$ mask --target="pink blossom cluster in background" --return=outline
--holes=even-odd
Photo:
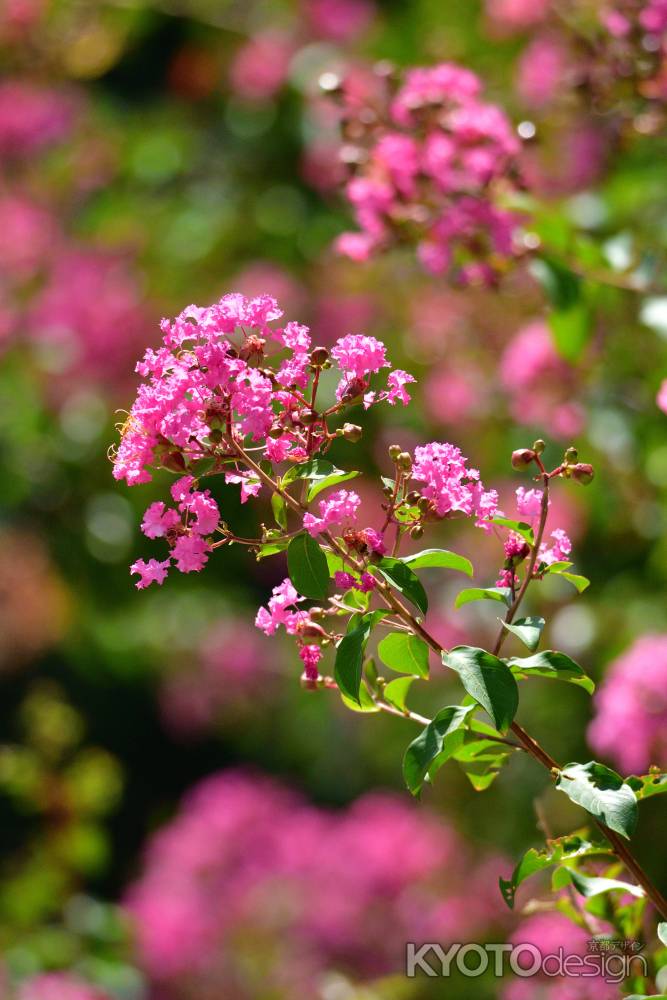
[[[67,137],[75,123],[79,103],[71,93],[48,87],[42,87],[28,80],[8,78],[0,82],[0,154],[4,158],[22,157],[29,156]]]
[[[643,773],[653,764],[664,767],[667,763],[667,635],[645,635],[636,640],[632,646],[611,663],[594,697],[595,714],[588,730],[588,739],[595,752],[608,758],[623,772]]]
[[[500,378],[510,400],[511,415],[518,424],[537,426],[549,425],[550,432],[562,439],[572,439],[581,432],[584,418],[582,408],[572,397],[576,374],[572,367],[557,354],[551,333],[544,321],[538,320],[528,323],[519,330],[504,350],[500,364]]]
[[[238,619],[225,618],[211,627],[206,633],[193,654],[177,658],[161,684],[159,698],[161,713],[165,726],[178,737],[192,737],[202,735],[220,720],[227,723],[254,713],[275,696],[275,686],[279,677],[280,661],[278,651],[265,647],[250,624]]]
[[[187,795],[174,819],[154,835],[147,846],[144,870],[127,895],[127,906],[136,926],[141,964],[167,1000],[179,1000],[211,990],[219,1000],[248,1000],[269,994],[278,997],[313,996],[326,970],[340,970],[358,980],[402,970],[406,940],[446,940],[477,935],[503,916],[492,873],[501,862],[488,858],[475,868],[468,849],[449,825],[400,797],[376,793],[365,795],[348,808],[335,812],[315,807],[271,779],[229,770],[204,780]]]
[[[501,992],[501,1000],[620,1000],[621,992],[617,983],[609,982],[599,975],[592,975],[590,969],[586,969],[586,976],[556,976],[557,960],[547,961],[544,973],[524,978],[512,976]],[[563,914],[556,912],[536,913],[523,920],[509,938],[511,944],[518,945],[526,944],[538,949],[542,955],[574,955],[584,958],[591,954],[589,946],[592,936],[592,932],[579,927]],[[528,950],[520,961],[524,968],[533,966],[533,956]],[[612,928],[600,923],[599,933],[610,933]]]
[[[65,973],[56,972],[37,975],[23,982],[18,990],[16,1000],[112,1000],[107,993],[78,977]]]
[[[430,67],[409,69],[395,90],[386,94],[384,107],[357,108],[353,102],[343,114],[343,145],[340,156],[355,167],[345,189],[360,231],[341,234],[337,242],[338,251],[356,261],[366,261],[373,253],[401,243],[416,243],[417,257],[430,274],[452,273],[462,284],[490,283],[518,250],[515,238],[519,220],[516,214],[500,206],[497,193],[514,191],[514,173],[520,146],[509,119],[498,106],[483,101],[481,80],[469,70],[449,62]]]

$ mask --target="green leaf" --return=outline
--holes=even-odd
[[[398,677],[390,682],[383,688],[382,694],[385,701],[404,712],[407,711],[406,700],[413,682],[416,678],[414,676]]]
[[[399,592],[403,594],[424,614],[428,609],[428,599],[425,591],[419,579],[409,566],[400,560],[390,557],[385,557],[373,567],[379,570],[382,574]]]
[[[550,566],[547,571],[553,574],[558,575],[565,579],[575,587],[580,594],[590,585],[590,580],[582,575],[573,574],[566,572],[559,568],[560,564],[556,563]]]
[[[626,780],[635,793],[639,801],[640,800],[659,794],[667,793],[667,772],[662,772],[655,770],[641,776],[630,776]]]
[[[530,545],[534,545],[534,533],[532,528],[527,522],[521,522],[507,518],[503,516],[496,516],[490,519],[490,523],[509,528],[511,530],[522,537]]]
[[[526,647],[532,651],[536,650],[539,644],[542,631],[545,625],[545,619],[538,616],[532,616],[516,620],[514,623],[502,622],[503,627],[516,636]]]
[[[593,855],[610,854],[612,849],[607,844],[597,844],[577,835],[571,835],[548,841],[545,847],[541,849],[530,848],[522,857],[516,866],[510,879],[500,879],[499,884],[502,896],[509,908],[513,910],[517,888],[528,878],[555,865]]]
[[[567,309],[553,311],[548,318],[549,326],[558,352],[566,361],[573,362],[578,360],[589,338],[592,326],[590,310],[586,302],[581,302]]]
[[[646,894],[641,886],[609,878],[589,876],[572,869],[564,869],[567,873],[569,880],[579,893],[587,898],[611,891],[617,890],[629,893],[637,898],[643,898]]]
[[[464,737],[463,726],[470,712],[474,710],[474,706],[447,706],[440,711],[431,722],[407,748],[403,762],[403,773],[407,786],[413,795],[418,795],[427,776],[433,777],[437,771],[462,744]]]
[[[496,656],[477,647],[460,646],[442,653],[443,663],[458,673],[465,689],[488,713],[499,732],[505,732],[513,721],[518,705],[518,689],[516,681],[509,667]]]
[[[410,674],[420,677],[429,677],[429,647],[424,641],[411,634],[403,632],[395,632],[387,635],[380,641],[377,651],[380,658],[385,665],[398,672]]]
[[[566,654],[551,650],[545,650],[531,657],[523,658],[510,658],[508,663],[515,677],[521,678],[536,676],[570,682],[583,688],[591,695],[594,691],[595,685],[591,678],[586,675],[582,668]]]
[[[511,590],[508,588],[496,588],[468,588],[461,591],[457,596],[454,607],[459,608],[468,603],[481,600],[492,600],[504,603],[508,608],[511,603]]]
[[[657,931],[657,936],[661,943],[667,947],[667,922],[662,922],[658,924]]]
[[[473,787],[477,791],[484,791],[492,784],[513,751],[511,748],[492,740],[477,737],[471,731],[465,734],[464,746],[454,754],[454,758],[461,767]]]
[[[277,525],[284,530],[287,530],[288,525],[287,514],[287,507],[285,499],[280,494],[274,493],[271,498],[271,504],[273,515]]]
[[[282,541],[273,542],[269,541],[261,546],[258,551],[256,557],[258,561],[262,559],[285,551],[289,544],[287,540],[280,540]]]
[[[319,458],[315,458],[289,469],[283,478],[283,485],[287,485],[297,479],[306,479],[312,482],[308,492],[308,502],[312,501],[319,493],[325,489],[356,477],[361,474],[357,471],[346,472],[337,468],[329,461]]]
[[[342,638],[337,647],[334,671],[334,676],[342,696],[347,697],[361,709],[363,704],[360,692],[363,669],[363,662],[366,645],[374,625],[387,613],[383,611],[376,611],[357,616],[353,616],[350,620],[347,634]]]
[[[405,556],[400,560],[414,570],[424,568],[444,568],[459,571],[471,577],[473,576],[473,567],[471,562],[466,558],[450,551],[441,549],[427,549],[415,554]]]
[[[302,595],[312,599],[321,600],[327,597],[329,582],[329,572],[327,560],[325,554],[316,541],[306,531],[295,536],[291,541],[287,550],[287,557],[289,577],[297,591]]]
[[[343,703],[352,711],[364,713],[379,713],[380,709],[373,699],[365,684],[360,684],[359,693],[359,702],[351,698],[341,690],[340,693]]]
[[[581,279],[572,271],[552,258],[545,256],[534,260],[531,269],[533,273],[544,289],[553,306],[559,310],[566,310],[576,305],[581,297]]]
[[[572,562],[564,561],[558,561],[548,565],[544,571],[545,574],[551,573],[556,574],[562,574],[563,571],[569,569],[573,564]]]
[[[556,782],[556,787],[567,794],[572,801],[580,805],[610,829],[629,839],[636,825],[637,819],[637,799],[633,790],[616,772],[601,764],[592,761],[585,764],[571,763],[562,768]]]

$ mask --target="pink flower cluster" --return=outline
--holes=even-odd
[[[543,956],[557,956],[545,963],[543,974],[527,977],[514,976],[501,993],[501,1000],[579,1000],[620,1000],[619,983],[608,982],[602,975],[594,975],[592,969],[586,969],[585,975],[557,975],[559,954],[578,956],[582,959],[592,954],[590,948],[591,932],[578,926],[563,914],[556,912],[536,913],[523,920],[509,939],[513,945],[529,945],[539,950]],[[520,962],[524,968],[532,965],[533,957],[527,950]],[[600,924],[600,933],[609,933],[612,937],[616,936],[609,925]]]
[[[418,257],[426,270],[433,274],[452,273],[463,283],[490,283],[515,252],[514,238],[518,223],[517,215],[501,207],[497,196],[501,189],[513,190],[515,162],[520,145],[510,123],[500,107],[482,101],[480,79],[472,72],[455,64],[443,63],[433,67],[410,69],[394,94],[388,97],[382,123],[374,106],[372,114],[351,104],[344,122],[345,139],[352,137],[359,148],[353,157],[347,140],[341,155],[357,164],[346,190],[361,232],[341,234],[337,243],[338,251],[357,261],[367,260],[372,253],[400,242],[416,240]]]
[[[129,891],[126,904],[136,926],[141,964],[165,1000],[219,994],[219,983],[225,983],[226,995],[248,1000],[268,995],[287,998],[319,995],[323,975],[338,970],[358,981],[402,970],[406,940],[438,940],[479,933],[503,916],[500,898],[489,875],[499,860],[488,858],[475,866],[468,847],[445,822],[401,797],[375,793],[364,796],[348,808],[334,812],[315,807],[269,778],[229,770],[208,778],[189,792],[175,818],[152,837],[147,848],[143,873]],[[247,974],[248,968],[261,968],[261,980]]]
[[[632,646],[612,662],[594,697],[595,714],[588,730],[588,739],[595,752],[607,757],[624,772],[646,772],[651,764],[667,767],[667,635],[645,635],[636,640]]]
[[[31,155],[66,137],[72,128],[76,119],[77,103],[71,95],[49,88],[43,88],[29,81],[20,79],[6,79],[0,83],[0,154],[4,157],[21,157]]]
[[[559,527],[550,532],[548,539],[543,540],[539,548],[536,569],[547,567],[562,561],[567,561],[572,549],[572,543],[566,532]],[[530,551],[524,540],[518,533],[510,531],[509,535],[504,544],[505,564],[497,581],[497,586],[514,586],[516,582],[516,566],[525,559]],[[536,530],[540,519],[543,493],[541,489],[519,487],[516,491],[516,506],[518,519]]]
[[[313,351],[309,329],[293,321],[280,328],[271,326],[283,313],[270,295],[251,299],[232,293],[208,308],[190,306],[173,321],[162,321],[163,347],[148,350],[136,370],[147,379],[140,387],[114,458],[114,477],[133,485],[151,480],[150,466],[162,466],[175,471],[195,470],[171,487],[178,510],[156,501],[147,509],[142,527],[148,538],[164,537],[172,548],[167,560],[137,560],[131,570],[140,575],[139,588],[164,581],[171,560],[181,572],[199,571],[206,562],[213,545],[208,538],[217,528],[221,514],[209,492],[197,490],[196,466],[200,459],[212,460],[215,472],[225,473],[226,482],[240,484],[242,502],[259,494],[262,484],[258,466],[244,468],[239,449],[250,437],[256,461],[299,463],[327,446],[333,437],[328,428],[329,416],[355,401],[367,407],[384,400],[390,404],[410,401],[404,386],[414,380],[407,372],[391,371],[386,389],[371,391],[371,377],[388,364],[384,345],[372,337],[350,333],[337,341],[330,352],[341,374],[336,391],[337,404],[320,415],[315,409],[316,380],[307,399],[308,384],[329,360],[329,352],[322,348]],[[303,524],[312,535],[353,521],[360,501],[356,494],[341,490],[319,503],[321,517],[307,513]],[[268,367],[273,353],[279,355],[273,367]]]
[[[19,988],[15,1000],[111,1000],[107,993],[77,977],[67,973],[56,972],[40,974],[24,981]]]
[[[485,523],[498,512],[498,496],[495,490],[486,491],[481,483],[478,469],[470,468],[459,448],[451,444],[433,442],[415,449],[411,478],[425,485],[419,488],[422,495],[431,501],[433,512],[439,517],[462,515],[476,517],[478,526],[485,527]]]
[[[136,585],[140,590],[154,582],[161,585],[166,577],[171,560],[179,571],[185,573],[201,570],[206,563],[211,549],[211,544],[206,538],[216,531],[220,518],[219,507],[208,491],[193,490],[196,481],[192,475],[185,475],[173,484],[170,493],[178,508],[167,508],[162,501],[153,502],[145,512],[141,527],[144,534],[150,539],[165,538],[171,549],[169,557],[161,562],[151,558],[148,562],[139,559],[131,566],[131,573],[141,576]]]
[[[574,370],[556,352],[551,334],[546,324],[541,320],[536,320],[521,328],[506,347],[501,358],[500,375],[503,386],[508,392],[512,417],[520,424],[541,425],[548,423],[554,433],[566,440],[581,432],[583,421],[582,407],[572,399],[575,377]]]
[[[230,615],[211,625],[193,651],[189,642],[187,649],[168,656],[168,669],[160,687],[159,699],[162,719],[169,730],[178,737],[192,738],[204,734],[220,722],[225,724],[242,722],[262,711],[268,700],[275,696],[276,666],[276,650],[266,648],[250,624]]]
[[[229,294],[210,307],[189,306],[173,322],[162,320],[163,346],[156,351],[149,348],[136,370],[148,380],[141,385],[114,462],[114,476],[132,485],[151,481],[149,466],[181,461],[181,467],[214,453],[234,455],[234,441],[252,437],[270,462],[301,461],[320,448],[326,439],[324,422],[307,423],[300,418],[311,415],[312,408],[302,395],[313,373],[310,330],[293,321],[280,328],[270,326],[283,315],[276,301],[269,296],[248,299],[239,294]],[[365,398],[366,403],[408,401],[407,393],[396,387],[396,377],[386,389],[369,396],[371,375],[386,365],[383,346],[373,338],[351,334],[339,340],[331,351],[342,372],[336,395],[342,403]],[[265,367],[269,361],[267,342],[280,354],[289,353],[273,369]],[[412,379],[405,372],[393,372],[404,384]],[[216,445],[225,436],[223,448]]]

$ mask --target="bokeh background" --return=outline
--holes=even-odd
[[[590,739],[605,762],[636,774],[665,761],[667,706],[667,418],[654,401],[667,367],[667,292],[659,293],[667,239],[664,134],[641,104],[622,120],[560,84],[559,41],[540,22],[541,4],[463,0],[163,0],[4,0],[0,9],[0,741],[0,903],[1,995],[30,1000],[359,1000],[501,995],[506,986],[492,980],[410,981],[401,974],[406,940],[507,940],[523,918],[504,909],[496,883],[522,851],[539,840],[538,817],[555,836],[582,822],[580,813],[549,791],[531,762],[514,761],[482,797],[451,764],[417,805],[402,787],[399,761],[414,729],[400,720],[351,714],[330,695],[302,690],[294,652],[253,629],[254,612],[283,574],[281,565],[225,549],[200,575],[171,578],[162,588],[136,593],[127,565],[147,550],[137,529],[144,507],[162,494],[162,481],[130,491],[113,482],[106,453],[134,396],[134,362],[158,337],[158,319],[232,291],[272,294],[325,345],[348,332],[370,333],[388,342],[391,359],[420,380],[413,404],[405,412],[366,416],[356,462],[373,474],[385,471],[387,445],[452,439],[506,498],[521,481],[509,466],[510,451],[543,436],[553,465],[570,443],[598,470],[592,487],[558,484],[554,517],[574,538],[576,567],[593,582],[581,598],[556,579],[544,585],[532,608],[548,617],[548,644],[574,655],[596,681],[615,678]],[[554,347],[544,289],[527,268],[508,275],[499,289],[457,289],[421,272],[413,257],[399,252],[360,266],[334,255],[331,242],[351,221],[340,190],[336,113],[317,85],[322,72],[354,72],[380,58],[405,66],[454,59],[474,69],[528,139],[523,153],[546,239],[609,275],[643,274],[646,292],[590,282]],[[594,709],[580,688],[526,685],[521,716],[559,759],[590,760],[585,734]],[[437,577],[431,622],[445,642],[487,642],[496,617],[486,606],[453,612],[458,581]],[[636,848],[654,878],[667,885],[663,797],[644,803]],[[499,548],[478,532],[443,529],[442,540],[472,558],[482,586],[494,580]],[[235,491],[221,488],[225,515],[242,535],[251,523]],[[421,708],[432,713],[451,696],[437,665]],[[558,941],[574,933],[538,914],[546,922]]]

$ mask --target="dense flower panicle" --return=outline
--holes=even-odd
[[[459,448],[451,444],[434,442],[415,449],[412,479],[424,484],[420,489],[421,494],[432,502],[434,511],[440,517],[458,514],[477,517],[477,525],[481,526],[498,512],[498,496],[495,490],[485,491],[480,481],[478,470],[469,467]]]
[[[256,461],[300,463],[328,446],[334,435],[328,430],[328,413],[318,414],[308,384],[325,364],[337,363],[340,374],[335,411],[342,410],[348,403],[362,401],[365,408],[380,402],[408,404],[410,398],[406,388],[415,378],[401,370],[390,371],[384,388],[372,389],[372,380],[382,368],[390,368],[384,344],[372,337],[352,333],[338,339],[330,351],[313,347],[309,328],[293,321],[278,327],[282,312],[275,299],[266,295],[251,298],[231,293],[210,307],[188,306],[175,320],[162,320],[163,345],[156,350],[150,347],[136,367],[143,379],[114,457],[114,477],[133,485],[151,481],[151,468],[163,466],[174,471],[192,470],[171,489],[177,510],[157,500],[145,513],[142,529],[149,539],[165,538],[171,549],[166,562],[138,560],[133,567],[141,588],[164,579],[166,566],[172,563],[182,572],[199,571],[207,561],[220,520],[219,507],[208,490],[200,490],[194,473],[200,460],[209,459],[213,474],[222,473],[227,483],[240,485],[242,503],[260,494],[263,480],[256,467],[246,468],[238,450],[250,440]],[[303,525],[314,535],[330,527],[352,523],[360,501],[356,494],[341,491],[320,502],[320,517],[307,513]]]
[[[164,987],[171,1000],[203,994],[208,983],[217,997],[221,981],[238,1000],[255,1000],[268,991],[277,997],[316,996],[324,973],[339,970],[363,980],[403,969],[406,939],[443,940],[456,934],[476,934],[503,918],[502,903],[489,875],[500,859],[487,859],[475,865],[459,835],[441,820],[400,797],[377,793],[364,796],[346,809],[335,812],[318,808],[268,778],[231,771],[209,777],[188,794],[175,818],[149,840],[143,873],[130,889],[126,903],[137,930],[141,964],[153,981]],[[254,963],[262,962],[261,988],[254,987],[246,974],[248,957]]]
[[[608,758],[619,768],[625,772],[641,773],[647,771],[650,765],[667,766],[667,635],[644,635],[610,665],[594,697],[595,714],[588,730],[589,742],[596,752]]]
[[[464,284],[493,283],[499,269],[515,252],[515,235],[519,220],[515,214],[502,208],[497,194],[502,186],[511,190],[519,142],[503,110],[482,100],[480,79],[472,72],[449,62],[432,67],[409,69],[394,94],[387,96],[381,124],[377,119],[377,107],[373,106],[373,125],[366,129],[364,113],[351,103],[344,119],[344,137],[359,145],[359,153],[351,158],[348,140],[342,153],[354,161],[356,171],[345,189],[361,232],[343,234],[336,243],[339,251],[357,261],[366,260],[373,253],[397,243],[416,239],[417,255],[426,271],[436,274],[451,272]]]

